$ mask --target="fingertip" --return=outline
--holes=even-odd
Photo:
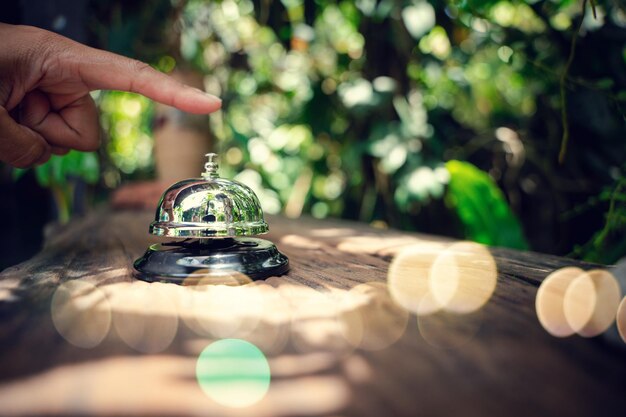
[[[222,108],[222,99],[214,95],[210,94],[198,89],[195,89],[197,94],[201,96],[206,104],[206,110],[205,108],[206,113],[212,113]]]
[[[33,153],[33,157],[34,161],[31,165],[40,165],[46,162],[50,159],[51,155],[51,149],[49,145],[44,141],[42,142],[38,142],[38,145],[36,145],[38,149]]]
[[[93,152],[99,150],[100,140],[98,139],[95,141],[88,139],[83,137],[81,142],[77,142],[75,146],[71,147],[74,149],[78,151],[85,152]]]
[[[222,100],[218,97],[193,87],[186,86],[180,93],[180,94],[174,97],[173,106],[183,111],[195,114],[209,114],[219,110],[222,106]]]
[[[42,154],[34,164],[36,166],[42,165],[49,161],[52,155],[51,148],[49,145],[44,151]]]
[[[209,102],[210,102],[214,104],[219,104],[221,107],[222,99],[212,94],[206,92],[200,89],[193,87],[189,87],[192,91]]]

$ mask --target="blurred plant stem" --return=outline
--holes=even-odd
[[[71,207],[73,207],[74,199],[73,197],[75,188],[73,183],[68,183],[64,184],[51,184],[50,187],[57,211],[57,219],[59,223],[66,224],[71,219]]]
[[[59,223],[68,223],[75,209],[83,211],[85,201],[77,200],[77,194],[79,199],[84,198],[84,192],[76,185],[82,182],[89,184],[97,184],[100,175],[98,158],[95,153],[87,153],[75,151],[71,151],[63,156],[53,155],[48,162],[33,168],[35,176],[39,185],[50,189],[53,197],[57,213],[57,219]],[[28,171],[24,169],[14,169],[13,177],[16,181]]]
[[[608,264],[614,264],[621,258],[626,248],[626,203],[626,193],[622,192],[626,184],[626,177],[619,179],[610,194],[610,198],[609,207],[603,228],[595,234],[588,242],[581,246],[576,247],[569,256],[580,257],[587,261]]]
[[[582,12],[577,27],[572,36],[570,47],[569,55],[561,74],[559,85],[560,90],[561,112],[561,117],[563,133],[562,134],[561,145],[559,153],[559,163],[563,165],[567,150],[570,134],[568,119],[566,88],[566,80],[575,56],[576,45],[585,17],[586,8],[587,4],[587,0],[583,0],[582,7]],[[596,14],[595,10],[595,6],[593,6],[594,14],[594,19]]]

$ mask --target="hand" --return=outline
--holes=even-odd
[[[0,110],[0,161],[22,168],[46,162],[52,153],[63,154],[70,149],[89,151],[97,149],[99,142],[97,113],[95,103],[89,94],[91,90],[108,89],[135,92],[162,103],[190,113],[203,114],[214,112],[221,107],[221,99],[182,84],[142,62],[88,47],[48,31],[26,26],[16,26],[0,23]]]

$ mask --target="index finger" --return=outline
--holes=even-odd
[[[84,83],[92,90],[102,89],[119,90],[137,93],[164,104],[175,107],[183,111],[198,114],[205,114],[213,112],[221,108],[221,102],[219,98],[192,87],[185,85],[166,75],[156,70],[144,62],[128,58],[112,53],[88,47],[75,43],[76,48],[85,48],[80,51],[81,60],[77,63],[80,76]]]

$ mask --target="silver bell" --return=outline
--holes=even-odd
[[[210,153],[201,178],[183,180],[169,187],[162,196],[156,211],[155,218],[148,231],[153,235],[177,238],[177,241],[152,245],[141,258],[137,259],[134,264],[139,279],[149,281],[182,282],[191,276],[205,275],[244,274],[251,279],[259,279],[288,272],[289,264],[288,258],[278,250],[272,242],[249,236],[267,233],[268,229],[258,198],[250,188],[236,181],[220,178],[217,172],[216,154]]]
[[[247,186],[236,181],[219,178],[217,171],[219,166],[215,161],[216,154],[208,153],[208,158],[202,178],[185,180],[178,182],[167,189],[164,193],[157,208],[155,219],[150,226],[150,233],[158,236],[199,238],[222,237],[249,236],[267,233],[269,229],[263,217],[263,212],[258,199],[254,192]]]

